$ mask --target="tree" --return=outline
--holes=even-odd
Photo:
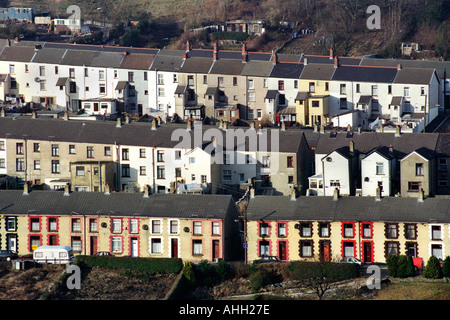
[[[450,277],[450,256],[447,256],[444,261],[443,264],[442,270],[444,278],[445,277]]]
[[[424,272],[424,276],[425,278],[436,279],[442,278],[443,274],[442,273],[442,269],[439,261],[435,256],[431,256],[428,261],[425,268]]]

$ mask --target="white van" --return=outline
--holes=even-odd
[[[72,247],[68,246],[61,246],[50,245],[46,246],[41,246],[34,250],[33,255],[33,260],[39,263],[59,264],[63,264],[72,263],[74,260],[74,256]]]

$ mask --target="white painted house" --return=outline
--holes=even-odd
[[[396,167],[396,160],[393,155],[393,151],[386,147],[380,147],[367,154],[361,161],[361,196],[376,196],[376,189],[380,187],[381,196],[391,196],[393,192],[392,189],[392,182],[394,178]]]

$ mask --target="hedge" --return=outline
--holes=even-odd
[[[330,281],[340,281],[360,277],[360,266],[357,264],[335,263],[329,262],[302,262],[298,261],[289,263],[288,269],[290,273],[291,278],[295,280],[302,280],[315,278],[320,277],[326,277]]]
[[[183,263],[181,259],[171,258],[147,258],[125,257],[92,256],[78,255],[80,256],[76,256],[75,263],[78,265],[83,264],[92,267],[96,266],[101,267],[105,267],[111,269],[120,269],[144,272],[152,274],[179,273],[183,268]]]

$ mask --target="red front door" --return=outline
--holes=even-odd
[[[287,249],[286,242],[284,241],[280,241],[279,244],[279,259],[282,261],[286,261],[287,259]]]
[[[92,236],[90,239],[90,253],[91,255],[95,255],[98,251],[98,240],[96,236]]]
[[[219,240],[213,240],[213,255],[212,259],[215,260],[216,258],[220,258],[220,245]]]
[[[178,258],[178,239],[172,239],[171,242],[171,257],[174,258]]]

